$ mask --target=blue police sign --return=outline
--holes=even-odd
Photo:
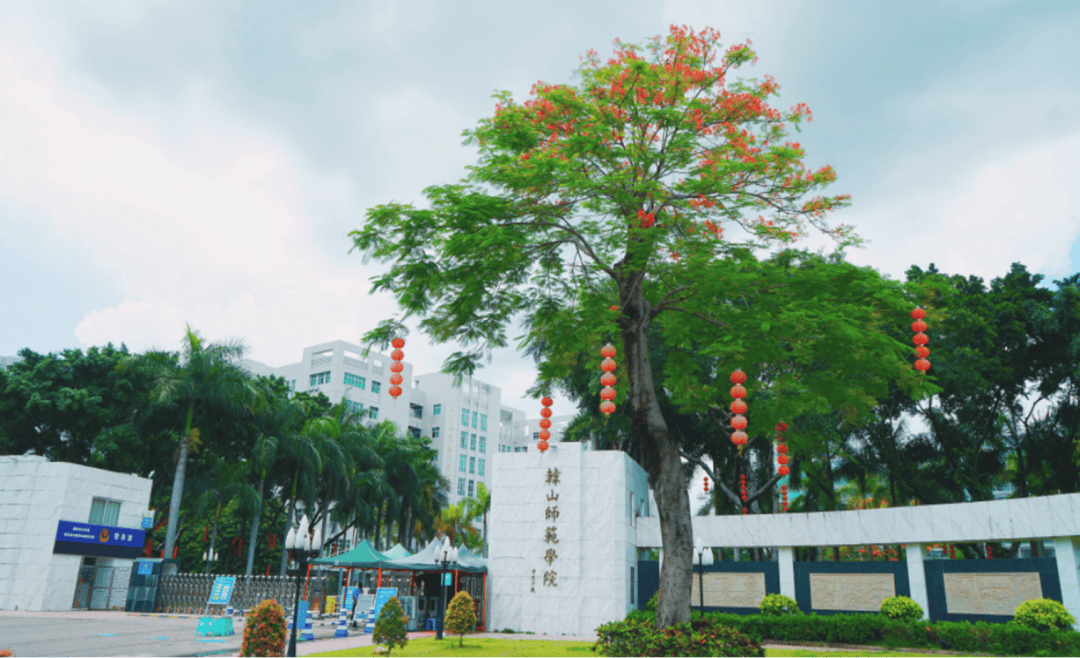
[[[138,529],[75,522],[61,520],[58,524],[54,545],[53,553],[92,556],[126,558],[137,558],[142,552],[145,535],[144,530]]]
[[[208,603],[218,605],[227,605],[235,584],[235,577],[221,576],[217,576],[215,580]]]

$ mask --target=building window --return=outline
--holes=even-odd
[[[463,409],[462,412],[462,425],[467,426],[469,421],[469,412],[467,409]]]
[[[363,411],[364,405],[361,403],[351,400],[346,399],[345,403],[348,411],[354,413],[359,413]]]
[[[480,439],[479,446],[479,450],[482,454],[486,452],[486,437],[481,436]]]
[[[296,380],[294,379],[290,381],[289,388],[290,392],[295,392],[296,386]]]
[[[371,407],[370,410],[372,419],[377,419],[378,417],[378,413],[379,409],[376,407]]]
[[[419,439],[421,436],[421,429],[416,427],[408,427],[409,431],[414,439]]]
[[[435,439],[439,438],[440,434],[440,428],[438,427],[433,427],[432,430],[432,438]]]
[[[533,435],[533,439],[534,441],[538,441],[539,439],[539,434],[538,432],[534,432]]]
[[[475,474],[476,461],[476,457],[469,457],[469,473],[471,474]]]
[[[459,471],[463,473],[466,472],[466,459],[467,459],[465,455],[461,455],[459,459]]]
[[[371,386],[371,392],[376,394],[380,393],[381,383],[376,381],[372,381]]]
[[[458,478],[458,495],[463,496],[465,493],[465,478]]]
[[[480,414],[480,429],[483,431],[487,431],[487,414]]]
[[[440,415],[441,413],[441,404],[435,404],[433,407],[433,415]]]
[[[478,475],[483,476],[485,473],[485,459],[479,459],[478,464]]]
[[[473,497],[474,493],[474,481],[469,479],[468,484],[468,495],[469,497]]]
[[[461,449],[463,450],[467,449],[468,441],[468,432],[462,430],[461,435]]]
[[[473,428],[477,428],[478,422],[478,412],[473,411],[475,412],[472,412],[472,426]]]
[[[310,375],[310,385],[313,387],[318,385],[327,384],[331,382],[330,377],[331,373],[329,371],[327,372],[318,373]]]
[[[89,520],[89,524],[112,526],[118,525],[118,520],[121,502],[108,500],[101,498],[93,498],[92,501]]]
[[[362,390],[366,389],[366,378],[362,377],[346,372],[344,375],[344,383],[346,386],[350,386],[358,388]]]
[[[470,449],[474,451],[477,449],[477,435],[475,434],[471,434]]]

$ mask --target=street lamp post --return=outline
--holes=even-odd
[[[297,576],[294,604],[294,617],[286,656],[296,657],[296,641],[299,622],[298,618],[300,591],[309,557],[316,555],[321,549],[322,539],[321,530],[316,529],[313,537],[309,532],[308,520],[306,514],[302,519],[298,529],[290,529],[286,538],[286,548],[298,558],[299,570]]]
[[[714,563],[711,549],[703,548],[700,537],[695,540],[694,556],[693,563],[698,566],[699,578],[699,612],[703,615],[704,610],[703,597],[703,567]]]
[[[215,549],[208,552],[204,551],[202,557],[205,562],[205,573],[208,574],[210,573],[211,566],[218,558],[218,553]]]
[[[458,557],[458,549],[452,545],[448,536],[444,540],[443,545],[437,548],[434,557],[434,563],[442,565],[442,571],[440,574],[440,599],[441,603],[438,611],[438,619],[436,627],[436,640],[442,640],[444,627],[446,602],[445,599],[445,577],[448,565],[457,561]]]

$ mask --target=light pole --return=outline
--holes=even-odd
[[[309,526],[306,514],[302,519],[298,529],[290,529],[286,538],[286,548],[298,558],[299,568],[297,579],[294,603],[294,616],[291,634],[286,655],[290,657],[296,657],[296,641],[298,629],[298,617],[301,581],[303,580],[309,556],[317,555],[321,548],[322,542],[321,530],[316,529],[313,537],[309,532]]]
[[[444,540],[443,545],[437,548],[434,557],[434,563],[442,565],[442,571],[440,574],[440,607],[438,611],[438,621],[436,627],[436,640],[442,640],[444,627],[446,602],[445,601],[445,578],[447,567],[450,563],[456,563],[458,556],[458,549],[452,545],[448,536]]]
[[[218,553],[215,549],[208,552],[204,551],[202,557],[206,564],[205,569],[205,573],[208,574],[210,573],[211,565],[213,563],[218,559]]]
[[[694,557],[693,563],[698,566],[699,578],[699,612],[703,615],[704,611],[703,596],[703,567],[714,564],[711,548],[703,548],[701,540],[699,536],[695,541]]]

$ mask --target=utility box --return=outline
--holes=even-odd
[[[409,619],[407,626],[407,631],[414,631],[419,630],[421,621],[418,612],[418,598],[415,596],[399,596],[398,599],[401,604],[404,613]]]
[[[177,560],[157,558],[137,558],[132,566],[125,607],[126,612],[135,612],[152,613],[156,612],[162,578],[166,575],[176,574],[180,568]]]

